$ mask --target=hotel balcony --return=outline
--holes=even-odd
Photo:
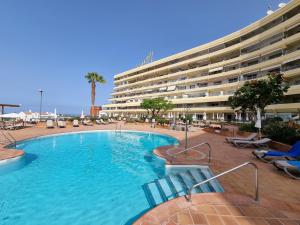
[[[111,94],[110,103],[104,106],[104,111],[110,113],[114,112],[131,113],[145,113],[139,106],[143,99],[161,97],[171,101],[177,106],[171,112],[182,112],[185,104],[190,104],[192,113],[214,112],[219,113],[232,113],[233,111],[228,105],[228,98],[248,80],[261,79],[265,78],[267,74],[272,72],[283,73],[286,80],[291,86],[285,98],[290,101],[270,106],[266,109],[270,111],[293,112],[299,108],[300,78],[300,1],[292,1],[284,7],[254,23],[238,31],[219,39],[200,46],[118,74],[114,78],[115,86]]]

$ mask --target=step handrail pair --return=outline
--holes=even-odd
[[[1,131],[2,136],[6,139],[9,143],[14,145],[15,148],[16,146],[16,142],[17,142],[15,138],[8,132],[4,133],[6,132]]]
[[[237,170],[243,167],[250,165],[255,169],[255,196],[254,198],[258,203],[259,199],[259,187],[258,172],[258,168],[256,164],[251,162],[246,162],[233,168],[223,172],[210,178],[198,183],[194,185],[188,190],[188,194],[185,196],[187,200],[187,201],[191,201],[192,195],[192,190],[197,187],[210,181],[217,178],[232,172]]]
[[[188,148],[173,154],[169,154],[168,152],[169,155],[174,156],[180,154],[184,152],[186,152],[200,146],[207,145],[209,147],[208,160],[209,164],[211,161],[211,155],[212,149],[209,143],[208,142],[205,142],[198,144],[194,146]]]
[[[118,125],[117,123],[116,126],[115,132],[118,132],[118,130],[121,134],[122,129],[121,126],[121,124],[118,126]],[[118,128],[118,127],[119,127],[119,131]]]

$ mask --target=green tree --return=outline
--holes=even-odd
[[[282,74],[269,73],[267,79],[263,79],[251,81],[246,82],[241,88],[235,91],[234,95],[229,97],[229,102],[230,106],[234,109],[239,109],[244,112],[247,110],[253,112],[255,112],[257,108],[261,109],[263,115],[265,111],[265,108],[269,105],[274,104],[279,102],[283,99],[284,95],[288,90],[289,87],[287,83],[285,82]]]
[[[106,82],[106,80],[102,77],[104,76],[97,74],[99,73],[94,72],[90,72],[86,74],[85,77],[88,81],[90,84],[91,82],[91,102],[93,107],[95,103],[96,87],[96,83],[105,84]]]
[[[151,118],[155,118],[157,116],[162,112],[165,112],[174,108],[174,107],[173,103],[169,101],[162,98],[156,98],[152,99],[144,99],[140,106],[142,109],[146,109],[148,113],[148,116],[151,115]]]

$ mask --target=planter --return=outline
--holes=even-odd
[[[279,150],[282,151],[288,151],[291,147],[290,145],[279,142],[278,142],[272,140],[269,145],[270,148],[273,149]]]

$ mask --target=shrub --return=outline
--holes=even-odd
[[[159,117],[156,118],[157,123],[161,125],[168,124],[169,122],[169,120],[165,118]]]
[[[281,121],[276,121],[274,122],[268,123],[268,124],[264,126],[262,130],[263,134],[270,138],[270,139],[281,142],[289,144],[293,144],[298,140],[300,140],[300,131],[292,127],[289,127],[288,124]]]
[[[102,119],[104,120],[102,121],[108,121],[108,118],[110,117],[102,115],[101,118]]]
[[[241,124],[239,128],[240,131],[249,132],[256,132],[259,130],[255,127],[255,123],[252,122],[252,123]]]
[[[190,125],[193,121],[193,116],[191,115],[187,115],[186,117],[181,117],[180,119],[185,123],[187,119],[189,122]]]
[[[278,117],[268,118],[267,119],[262,121],[263,123],[263,125],[265,125],[276,122],[281,122],[284,120],[282,118],[277,116]]]

